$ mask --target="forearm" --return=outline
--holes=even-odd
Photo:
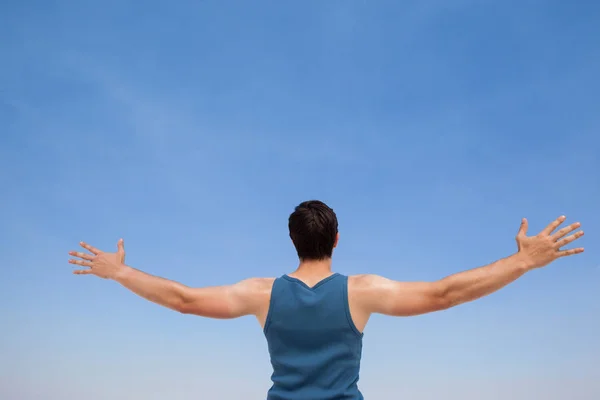
[[[190,288],[177,282],[151,275],[125,265],[113,279],[136,294],[150,301],[177,311],[181,311],[186,302],[186,293]]]
[[[488,265],[459,273],[449,276],[437,282],[439,286],[439,292],[448,308],[462,303],[469,302],[490,294],[502,288],[522,276],[530,269],[530,265],[520,255],[516,254]]]

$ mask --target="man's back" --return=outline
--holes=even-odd
[[[362,348],[362,333],[358,331],[351,318],[348,300],[348,277],[335,273],[323,278],[311,287],[301,280],[285,274],[274,281],[270,298],[269,308],[264,327],[273,369],[272,381],[273,385],[268,395],[268,400],[305,400],[318,399],[323,400],[336,399],[359,400],[363,398],[357,386]]]

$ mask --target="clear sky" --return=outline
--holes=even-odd
[[[366,329],[361,387],[367,399],[529,400],[600,399],[600,262],[598,245],[600,190],[600,3],[591,1],[393,1],[389,0],[221,1],[7,1],[0,4],[0,269],[0,398],[8,400],[261,399],[270,385],[270,366],[264,336],[253,318],[223,321],[180,315],[140,299],[114,283],[89,276],[72,276],[67,253],[81,240],[110,251],[123,236],[130,266],[196,286],[232,283],[250,276],[277,276],[296,268],[296,255],[287,234],[287,216],[300,201],[317,198],[331,204],[340,219],[341,243],[335,255],[335,268],[342,273],[375,273],[399,280],[431,280],[494,261],[515,251],[514,237],[522,217],[528,217],[533,233],[561,214],[584,223],[586,253],[532,273],[492,296],[445,312],[407,319],[375,317]]]

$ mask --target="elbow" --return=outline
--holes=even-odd
[[[435,283],[434,293],[433,297],[434,297],[435,310],[438,311],[446,310],[460,304],[459,300],[450,289],[443,281],[439,281]]]
[[[191,308],[189,303],[187,302],[182,298],[177,298],[170,302],[171,303],[166,306],[172,310],[182,314],[187,314],[191,313]]]
[[[189,304],[183,301],[180,301],[175,304],[171,307],[173,310],[178,312],[182,314],[191,314],[192,310]]]
[[[195,300],[188,292],[185,287],[184,290],[179,290],[171,299],[169,308],[182,314],[192,314],[194,311]]]
[[[441,311],[449,309],[458,304],[456,304],[449,298],[445,296],[442,296],[437,299],[436,306],[436,311]]]

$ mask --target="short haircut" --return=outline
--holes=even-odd
[[[306,201],[297,206],[289,218],[289,233],[295,247],[300,260],[320,260],[331,258],[338,231],[338,224],[337,217],[334,211],[323,202],[316,200]]]

